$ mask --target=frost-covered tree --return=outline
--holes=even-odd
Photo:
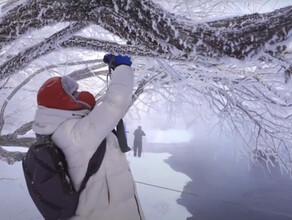
[[[292,72],[291,56],[292,10],[291,6],[260,14],[253,11],[241,16],[230,16],[218,19],[218,11],[224,9],[218,7],[218,2],[193,1],[192,8],[188,5],[191,1],[175,1],[180,9],[185,8],[182,14],[167,11],[161,1],[137,0],[21,0],[3,3],[0,21],[0,90],[7,95],[1,101],[0,146],[29,146],[35,138],[29,137],[19,137],[31,130],[31,121],[19,125],[15,132],[4,134],[5,116],[6,107],[13,96],[36,76],[49,70],[72,66],[76,69],[69,74],[79,81],[94,76],[104,83],[107,70],[100,59],[77,60],[73,58],[53,63],[45,63],[51,53],[65,54],[67,50],[78,51],[84,54],[101,52],[129,54],[135,59],[136,89],[133,99],[134,105],[140,101],[146,106],[152,106],[158,102],[165,102],[170,109],[179,104],[188,105],[198,112],[202,109],[209,108],[224,122],[228,123],[228,128],[240,135],[246,141],[248,148],[247,152],[253,152],[252,159],[264,159],[268,165],[279,164],[287,171],[291,173],[292,121],[292,92],[290,76]],[[11,163],[22,158],[23,154],[15,152],[8,152],[0,147],[0,158]],[[239,4],[227,5],[228,1],[220,0],[225,7],[241,8]],[[217,17],[209,17],[207,11],[217,11]],[[26,76],[24,81],[17,80],[16,75]]]

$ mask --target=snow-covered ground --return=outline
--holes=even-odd
[[[152,153],[144,153],[141,158],[132,157],[129,153],[128,157],[131,168],[136,184],[138,192],[143,208],[147,220],[174,220],[185,219],[192,215],[182,206],[178,205],[176,201],[180,196],[180,192],[188,181],[190,181],[190,178],[184,174],[172,170],[164,161],[166,159],[171,155],[167,153],[160,153],[156,154]],[[36,220],[43,219],[34,205],[28,193],[22,171],[21,163],[17,163],[12,166],[0,161],[0,220]]]

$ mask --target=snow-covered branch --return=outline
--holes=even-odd
[[[6,150],[1,147],[0,148],[0,160],[3,161],[7,162],[9,164],[14,164],[16,162],[22,161],[23,157],[24,159],[25,153],[21,152],[10,152]]]
[[[0,69],[2,74],[0,75],[0,79],[5,78],[28,65],[30,62],[38,58],[39,57],[61,48],[61,44],[66,40],[71,37],[74,33],[80,30],[85,27],[86,27],[86,23],[81,22],[77,22],[72,24],[60,31],[54,34],[40,43],[35,45],[24,51],[23,51],[4,63],[4,64],[0,65]]]
[[[0,49],[30,31],[61,22],[79,22],[68,29],[54,36],[18,55],[0,67],[1,79],[9,75],[9,68],[13,64],[17,64],[19,68],[26,63],[57,48],[53,44],[59,45],[72,34],[82,28],[87,24],[97,24],[125,40],[134,47],[120,47],[119,52],[136,55],[137,54],[153,57],[159,54],[164,58],[169,59],[182,57],[187,58],[198,56],[217,57],[228,56],[240,59],[256,54],[260,50],[266,51],[268,46],[284,41],[291,36],[292,5],[263,15],[255,14],[200,24],[194,24],[188,20],[180,18],[162,9],[151,1],[147,0],[135,1],[118,1],[114,0],[100,1],[82,1],[32,0],[19,5],[6,13],[0,20]],[[101,44],[80,38],[72,38],[62,46],[78,46],[106,51],[110,50],[111,44],[103,42]]]

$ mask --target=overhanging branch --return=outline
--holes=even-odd
[[[20,37],[29,30],[35,29],[60,22],[77,22],[81,20],[84,22],[96,24],[119,36],[130,44],[144,48],[152,54],[176,54],[177,57],[188,57],[198,55],[210,57],[217,57],[228,56],[242,59],[256,53],[268,44],[273,44],[281,42],[291,36],[292,22],[292,6],[277,10],[273,12],[260,15],[255,14],[202,24],[191,24],[190,21],[179,19],[174,15],[166,11],[162,10],[159,6],[148,0],[134,1],[127,2],[114,0],[100,1],[95,0],[82,2],[76,0],[68,1],[60,1],[52,0],[48,2],[44,0],[33,0],[18,6],[6,14],[0,21],[0,47]],[[5,73],[2,70],[1,75]]]

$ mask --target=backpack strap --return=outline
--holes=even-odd
[[[99,146],[98,148],[91,158],[88,164],[88,166],[86,174],[84,178],[78,191],[80,194],[82,191],[85,187],[90,177],[97,172],[103,160],[105,154],[106,146],[106,137]]]
[[[132,149],[128,147],[127,140],[125,133],[125,129],[124,124],[122,119],[118,122],[117,127],[117,129],[112,131],[117,137],[120,148],[123,153],[125,153],[131,150]]]
[[[105,138],[91,158],[89,162],[87,171],[85,176],[78,191],[80,193],[85,187],[90,177],[97,172],[103,160],[106,148],[106,138]],[[117,136],[118,142],[122,152],[127,152],[131,150],[132,149],[128,147],[127,140],[125,133],[125,129],[124,124],[122,118],[117,125],[117,130],[113,130],[113,133]]]
[[[100,167],[104,157],[106,148],[106,137],[99,146],[89,161],[87,170],[84,178],[78,191],[78,193],[81,193],[84,189],[90,177],[98,171]],[[49,142],[53,143],[53,142],[50,135],[37,135],[37,141],[40,142]],[[124,132],[124,137],[123,142],[124,144],[124,141],[127,142],[126,139],[125,134]],[[120,140],[119,142],[119,143],[121,147]],[[119,141],[119,137],[117,135],[118,139]]]

